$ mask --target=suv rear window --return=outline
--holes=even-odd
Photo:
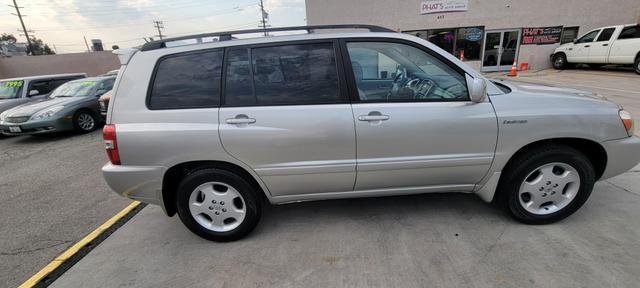
[[[161,59],[157,65],[148,102],[149,109],[167,109],[198,108],[217,107],[220,102],[221,69],[223,60],[223,50],[217,50],[215,51],[197,52],[193,53],[172,55]]]
[[[258,48],[229,50],[225,91],[225,104],[231,106],[272,105],[294,105],[336,103],[341,101],[333,43],[315,43],[313,44],[300,44]]]

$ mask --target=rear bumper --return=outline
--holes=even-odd
[[[616,176],[625,172],[636,166],[640,161],[640,139],[636,136],[603,142],[601,143],[607,152],[607,166],[601,178],[602,180]]]
[[[116,165],[108,163],[101,168],[105,179],[110,188],[118,194],[125,197],[147,203],[159,205],[164,208],[162,197],[162,183],[163,177],[166,171],[166,167],[156,166],[138,166]]]

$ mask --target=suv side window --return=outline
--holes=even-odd
[[[469,99],[465,76],[430,54],[413,46],[397,43],[375,42],[349,42],[347,48],[353,71],[359,98],[362,101],[386,102],[399,101],[465,101]],[[390,79],[380,79],[372,80],[364,75],[379,73],[380,70],[390,71]]]
[[[621,33],[618,38],[618,40],[627,39],[631,39],[640,38],[640,25],[636,25],[634,26],[624,27]]]
[[[174,109],[218,107],[220,100],[221,69],[223,60],[223,50],[215,50],[213,51],[207,51],[191,52],[180,54],[170,55],[160,59],[156,67],[152,85],[147,104],[150,109]]]
[[[611,40],[610,39],[613,34],[615,30],[615,28],[607,28],[603,30],[602,29],[602,34],[601,32],[596,41],[596,42],[605,41]]]
[[[583,36],[579,39],[576,42],[576,44],[584,43],[588,43],[593,42],[596,37],[600,31],[601,30],[594,30],[596,31],[592,31]]]
[[[244,49],[232,49],[228,51],[227,71],[225,91],[225,104],[230,106],[255,105],[295,105],[337,103],[342,101],[340,93],[334,48],[332,43],[313,43],[311,44],[297,44],[278,46],[250,48],[250,50]]]

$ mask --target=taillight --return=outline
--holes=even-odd
[[[627,132],[629,136],[633,136],[634,122],[631,113],[625,110],[619,110],[619,115]]]
[[[116,134],[116,128],[114,124],[108,124],[103,126],[103,136],[106,152],[108,157],[110,161],[113,165],[120,165],[121,163],[119,154],[118,150]]]

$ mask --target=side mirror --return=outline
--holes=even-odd
[[[485,80],[481,78],[474,78],[466,74],[467,85],[469,90],[470,101],[478,103],[483,101],[487,94],[487,86]]]
[[[577,43],[578,39],[576,38],[574,38],[572,42],[575,44]]]
[[[37,90],[33,89],[34,90],[30,90],[28,94],[28,96],[35,96],[40,94],[41,93]]]

